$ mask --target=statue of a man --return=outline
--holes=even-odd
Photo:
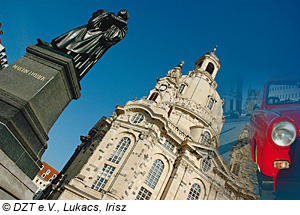
[[[99,10],[92,14],[92,18],[88,22],[88,24],[74,29],[52,40],[51,44],[53,48],[59,50],[59,51],[72,56],[75,67],[79,81],[80,81],[91,68],[102,56],[111,46],[117,43],[122,40],[125,36],[128,30],[127,26],[127,22],[129,15],[126,9],[118,12],[117,16],[113,13],[109,13],[105,10]]]

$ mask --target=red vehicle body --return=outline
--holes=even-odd
[[[300,192],[300,120],[300,80],[273,80],[275,81],[270,81],[265,84],[262,102],[262,106],[254,110],[253,111],[250,118],[249,137],[251,144],[251,154],[253,161],[257,163],[258,167],[258,180],[261,190],[284,191],[290,192],[295,191]]]

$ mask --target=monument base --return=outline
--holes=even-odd
[[[0,159],[0,198],[5,199],[9,196],[14,199],[28,199],[29,193],[32,193],[35,189],[28,181],[32,180],[38,172],[42,164],[40,159],[47,147],[48,132],[62,112],[72,99],[78,99],[80,96],[80,86],[75,72],[73,63],[71,58],[54,50],[46,48],[31,45],[27,47],[27,54],[8,67],[0,71]],[[11,187],[18,186],[19,193]],[[21,184],[17,183],[18,180]]]
[[[1,150],[0,151],[0,158],[1,162],[0,169],[1,184],[0,191],[0,199],[4,200],[14,200],[18,199],[27,200],[31,199],[38,188],[26,174],[18,168],[14,162]]]

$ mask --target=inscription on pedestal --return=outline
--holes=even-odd
[[[22,73],[32,77],[36,79],[41,81],[45,81],[46,79],[47,78],[37,73],[23,67],[17,65],[13,65],[12,68]]]

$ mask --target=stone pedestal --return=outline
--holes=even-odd
[[[12,199],[28,199],[29,194],[24,195],[21,193],[35,192],[34,187],[31,181],[38,172],[41,165],[41,157],[47,147],[48,132],[62,112],[72,99],[78,99],[80,96],[80,85],[76,76],[72,60],[69,56],[57,52],[49,48],[31,45],[27,47],[27,53],[14,63],[0,72],[0,166],[0,199],[8,199],[9,195]],[[20,192],[17,192],[12,188],[17,186]]]

